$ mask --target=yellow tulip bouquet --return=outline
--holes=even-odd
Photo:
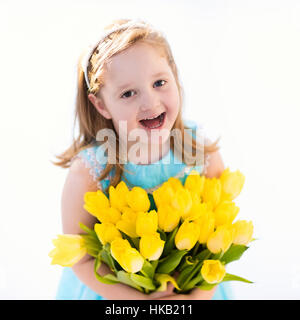
[[[85,233],[78,235],[67,234],[58,236],[53,242],[55,247],[49,254],[52,259],[52,264],[58,264],[65,267],[71,267],[87,254],[95,258],[94,272],[97,279],[107,284],[124,283],[144,293],[166,290],[167,282],[172,281],[176,293],[187,293],[195,287],[208,291],[221,282],[234,280],[253,283],[238,276],[226,273],[225,266],[232,261],[238,260],[248,248],[248,243],[253,240],[253,225],[251,221],[239,220],[234,222],[239,210],[233,201],[240,193],[244,185],[245,177],[240,171],[231,172],[228,167],[219,178],[207,178],[192,170],[183,184],[179,179],[171,177],[151,194],[136,185],[130,191],[123,180],[115,187],[109,186],[109,198],[101,190],[84,193],[84,209],[100,221],[91,229],[80,223],[80,227]],[[109,266],[111,273],[102,276],[97,272],[102,262]]]

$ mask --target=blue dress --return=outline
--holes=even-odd
[[[173,151],[170,149],[168,153],[162,158],[154,163],[146,165],[137,165],[128,161],[123,167],[130,172],[125,171],[124,174],[127,181],[122,178],[125,182],[133,185],[142,187],[149,193],[151,193],[170,177],[176,177],[184,183],[186,177],[192,169],[196,170],[203,175],[207,165],[209,154],[206,158],[203,166],[198,166],[190,167],[183,163],[175,159]],[[105,300],[105,298],[97,294],[79,280],[71,268],[64,268],[61,277],[56,297],[57,300]],[[104,152],[101,146],[94,146],[83,150],[76,156],[82,159],[87,167],[90,168],[90,173],[93,177],[95,181],[105,166],[103,163]],[[213,299],[218,300],[225,300],[232,299],[232,293],[228,283],[222,283],[217,286]],[[115,172],[112,170],[107,178],[98,183],[99,189],[105,190],[109,184],[109,180]],[[184,121],[187,126],[193,129],[197,129],[197,124],[192,121]]]

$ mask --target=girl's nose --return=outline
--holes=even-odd
[[[159,100],[157,95],[153,92],[146,92],[141,95],[140,107],[141,111],[151,110],[155,110],[159,105]]]

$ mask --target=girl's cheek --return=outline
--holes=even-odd
[[[170,109],[176,111],[178,108],[179,110],[179,104],[180,102],[179,97],[178,90],[171,90],[166,97],[167,101],[166,106],[167,104],[168,109]]]

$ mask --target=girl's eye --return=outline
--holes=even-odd
[[[159,80],[155,82],[156,83],[154,84],[163,82],[163,84],[161,86],[165,84],[167,82],[164,80]]]
[[[132,96],[131,93],[134,91],[132,90],[126,92],[120,97],[123,98],[123,97],[128,98]]]
[[[132,92],[133,93],[134,91],[132,90],[130,90],[128,91],[123,94],[122,94],[121,98],[129,98],[133,96]],[[159,80],[155,82],[154,85],[158,83],[158,84],[161,83],[163,84],[157,86],[159,86],[159,87],[164,85],[166,82],[165,80]]]

